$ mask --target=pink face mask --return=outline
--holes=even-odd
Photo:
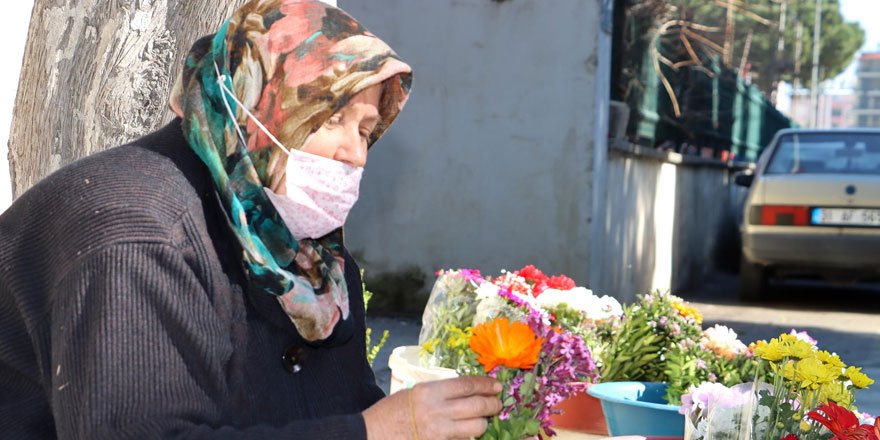
[[[236,97],[226,86],[226,78],[218,73],[218,83],[224,91],[224,102],[232,120],[237,120],[225,99],[225,95],[232,98],[238,105],[272,141],[279,148],[288,155],[286,171],[286,195],[279,195],[268,188],[263,189],[290,231],[296,239],[317,239],[343,226],[351,209],[359,198],[359,187],[364,168],[351,166],[345,163],[293,149],[286,148],[265,127]],[[245,136],[236,125],[243,142]]]
[[[359,197],[359,187],[364,168],[356,167],[334,160],[296,150],[289,150],[289,155],[286,171],[286,196],[278,195],[268,188],[263,189],[296,239],[309,238],[317,239],[344,225],[349,212]]]

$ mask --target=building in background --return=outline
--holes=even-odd
[[[857,107],[854,112],[855,118],[855,125],[861,127],[876,127],[880,128],[880,52],[863,53],[859,60],[859,66],[857,70],[858,85],[857,92]]]
[[[839,88],[835,85],[823,85],[820,89],[818,99],[818,107],[817,128],[844,128],[856,126],[855,109],[857,102],[857,94],[852,88]],[[785,111],[800,127],[810,127],[810,89],[801,89],[791,91],[789,107]]]

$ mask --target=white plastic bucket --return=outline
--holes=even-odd
[[[401,346],[394,349],[390,356],[388,364],[391,371],[390,392],[392,394],[400,390],[410,388],[419,383],[458,377],[457,371],[451,369],[438,367],[423,367],[420,363],[419,352],[420,346]]]

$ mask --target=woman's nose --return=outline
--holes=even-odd
[[[337,150],[334,159],[346,163],[351,166],[356,167],[364,167],[367,160],[367,144],[362,140],[358,126],[353,127],[346,127],[344,138],[341,145]]]

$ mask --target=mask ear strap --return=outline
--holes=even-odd
[[[226,98],[227,94],[254,122],[273,142],[280,149],[289,156],[291,154],[266,127],[248,110],[246,106],[242,104],[226,84],[228,79],[226,75],[221,74],[215,61],[214,63],[215,71],[217,75],[217,83],[222,91],[224,105],[232,120],[241,140],[243,145],[248,145],[242,131]]]

